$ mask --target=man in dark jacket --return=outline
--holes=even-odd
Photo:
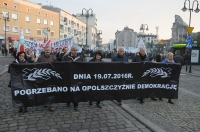
[[[77,51],[77,47],[73,46],[71,47],[71,51],[68,55],[64,56],[63,55],[62,61],[83,61],[84,60],[83,57],[78,55]]]
[[[124,55],[124,49],[122,48],[118,48],[118,54],[117,55],[113,57],[111,61],[114,62],[128,62],[128,58]],[[123,105],[122,104],[122,101],[121,100],[117,100],[119,106]]]
[[[77,47],[73,46],[71,48],[71,51],[68,55],[64,56],[63,55],[62,61],[80,61],[78,62],[82,61],[81,62],[85,60],[80,56],[78,55],[77,51]],[[78,102],[75,101],[71,103],[75,104],[74,105],[74,110],[78,111]],[[68,108],[70,106],[70,102],[67,102]]]
[[[142,46],[139,50],[139,52],[137,52],[134,56],[132,60],[132,62],[139,62],[152,61],[152,58],[150,59],[149,60],[146,54],[145,48],[143,47]],[[139,95],[138,100],[140,100],[140,103],[143,104],[144,103],[143,94],[141,90],[141,93]],[[156,99],[155,98],[151,96],[150,98],[153,100],[158,100]]]
[[[175,52],[174,61],[176,63],[178,63],[182,65],[183,67],[184,63],[184,57],[180,55],[180,50],[176,50]]]
[[[39,56],[39,57],[37,61],[38,62],[42,62],[40,63],[45,62],[52,62],[57,61],[57,60],[55,56],[51,54],[51,47],[49,46],[45,46],[44,49],[44,54]],[[53,103],[52,97],[53,99],[53,96],[49,96],[51,97],[48,97],[47,102],[48,103],[44,106],[47,107],[49,111],[53,111],[56,109],[52,108],[54,107],[50,105]]]

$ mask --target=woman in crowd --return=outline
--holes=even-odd
[[[174,54],[171,52],[170,52],[166,55],[166,59],[163,60],[162,63],[175,63],[173,58]],[[168,103],[173,104],[174,104],[171,99],[170,97],[168,100]],[[161,98],[160,100],[162,100]]]
[[[18,111],[19,113],[23,113],[28,112],[27,108],[28,104],[28,97],[24,95],[24,96],[19,97],[23,100],[25,101],[22,102],[20,102],[18,103],[23,105],[20,105]],[[16,64],[24,63],[28,63],[25,58],[26,58],[26,56],[25,52],[21,51],[23,52],[18,52],[16,58],[12,63],[18,63]],[[11,85],[11,81],[10,80],[9,87],[11,87],[12,83]],[[10,72],[10,67],[9,70],[8,72]]]
[[[26,60],[30,63],[34,62],[36,57],[34,52],[33,52],[32,48],[28,48],[30,49],[27,49],[26,54]]]
[[[94,55],[94,58],[89,61],[91,62],[102,62],[102,53],[100,51],[96,51]],[[100,101],[98,101],[97,100],[96,105],[98,108],[102,108],[100,105]],[[92,105],[92,101],[89,101],[89,105]]]

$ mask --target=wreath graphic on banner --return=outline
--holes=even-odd
[[[36,81],[38,79],[48,80],[53,77],[56,77],[58,79],[62,79],[62,78],[58,72],[57,74],[57,72],[47,68],[41,69],[39,69],[35,68],[31,69],[26,68],[22,70],[24,73],[24,79],[22,80]]]
[[[171,70],[173,69],[169,68],[165,68],[161,67],[163,68],[150,68],[150,69],[145,71],[142,76],[143,77],[148,76],[148,75],[152,77],[161,76],[159,77],[164,78],[171,77],[169,75],[171,74]]]

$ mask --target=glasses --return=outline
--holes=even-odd
[[[19,55],[19,57],[26,57],[23,55]]]

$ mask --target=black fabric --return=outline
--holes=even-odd
[[[28,106],[42,105],[47,103],[46,100],[47,98],[51,98],[51,102],[57,103],[72,102],[96,101],[111,100],[119,100],[134,99],[139,97],[148,98],[152,92],[155,97],[177,99],[178,97],[178,92],[179,78],[181,66],[178,64],[147,63],[137,63],[109,62],[54,62],[50,63],[43,63],[21,64],[10,64],[11,71],[12,95],[13,102],[14,104],[21,100],[25,99],[21,96],[26,96],[27,103],[29,102]]]

